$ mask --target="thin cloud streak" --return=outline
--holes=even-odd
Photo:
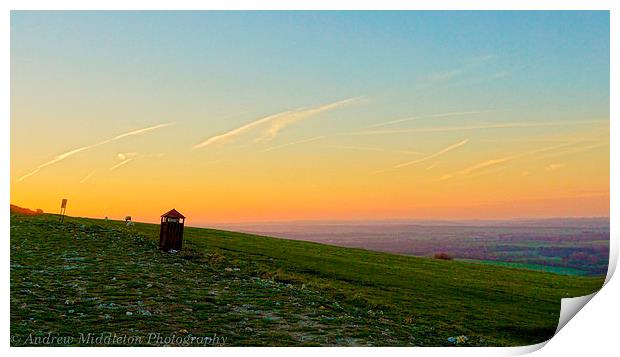
[[[96,171],[93,171],[91,172],[79,181],[80,184],[84,183],[94,175]]]
[[[476,57],[470,60],[470,62],[460,67],[445,71],[432,73],[429,77],[430,80],[434,82],[439,81],[443,81],[451,79],[460,76],[460,75],[468,72],[474,68],[481,65],[487,61],[495,59],[497,55],[491,54],[485,55]]]
[[[391,153],[401,154],[414,155],[420,155],[424,153],[416,151],[401,150],[389,149],[369,147],[357,146],[334,145],[332,145],[327,147],[334,148],[345,149],[365,151],[373,151]]]
[[[280,113],[262,118],[244,125],[235,129],[228,131],[228,132],[211,137],[204,141],[198,144],[194,145],[193,149],[197,149],[206,147],[214,144],[227,142],[244,133],[255,127],[268,122],[280,116],[287,115],[292,111],[288,111],[286,112]]]
[[[529,156],[535,155],[576,145],[583,144],[585,141],[576,141],[574,142],[566,143],[547,147],[505,157],[504,158],[492,159],[487,160],[453,173],[443,175],[438,179],[441,181],[453,178],[459,176],[467,176],[475,172],[494,166]],[[577,148],[566,152],[569,153],[575,150],[579,150],[581,148]],[[588,146],[587,148],[595,147],[593,146]],[[596,146],[601,146],[600,144]]]
[[[445,180],[452,178],[456,176],[464,176],[483,169],[500,164],[512,159],[512,157],[507,157],[503,158],[497,159],[492,159],[484,161],[469,167],[458,171],[451,174],[445,174],[439,178],[440,181]]]
[[[371,125],[365,128],[374,128],[386,126],[411,121],[415,121],[420,119],[431,118],[439,118],[456,116],[460,116],[480,114],[489,112],[493,112],[490,110],[485,110],[481,111],[467,111],[457,112],[439,113],[430,115],[409,117],[380,123]]]
[[[294,145],[310,142],[318,140],[327,137],[325,136],[316,136],[318,137],[307,138],[309,139],[304,139],[288,143],[267,148],[261,151],[263,152],[267,152]]]
[[[470,130],[493,129],[527,128],[536,127],[564,126],[569,125],[581,125],[590,124],[607,123],[607,120],[590,120],[588,121],[556,122],[524,123],[514,123],[492,124],[452,127],[440,127],[420,128],[402,129],[386,130],[366,131],[354,132],[349,135],[375,135],[388,134],[411,133],[423,133],[440,132],[461,131]]]
[[[405,122],[418,120],[424,118],[426,118],[426,116],[415,116],[413,117],[408,117],[400,119],[393,120],[371,125],[365,127],[368,128],[374,128],[386,126],[400,123]]]
[[[606,142],[602,143],[601,143],[570,149],[557,153],[553,153],[541,156],[535,159],[545,159],[554,158],[570,154],[575,154],[587,151],[593,149],[601,147],[607,146],[610,144]]]
[[[39,172],[43,168],[59,162],[78,153],[112,142],[119,140],[126,137],[138,135],[154,130],[165,127],[170,126],[176,123],[165,123],[141,129],[134,130],[129,132],[118,135],[95,144],[81,147],[58,155],[53,159],[38,166],[30,172],[18,178],[15,182],[19,182]]]
[[[112,171],[132,161],[133,159],[131,158],[129,158],[115,165],[110,168],[110,171]]]
[[[279,132],[286,127],[294,123],[322,113],[328,111],[338,108],[356,101],[359,98],[351,98],[318,107],[310,109],[298,111],[285,115],[281,116],[270,121],[269,126],[264,132],[262,136],[258,138],[259,141],[270,140],[276,137]]]
[[[432,170],[434,168],[441,162],[439,161],[437,161],[425,168],[426,171]]]
[[[470,141],[470,139],[466,139],[451,145],[431,155],[415,160],[399,164],[394,166],[393,168],[396,169],[427,161],[447,153],[464,145]]]
[[[566,165],[562,164],[554,163],[552,164],[551,164],[546,167],[545,168],[546,171],[554,171],[562,168]]]
[[[193,149],[203,148],[211,145],[224,143],[230,141],[247,132],[255,128],[268,124],[268,126],[256,140],[259,141],[271,140],[284,128],[296,122],[300,121],[327,111],[332,110],[350,103],[359,98],[350,98],[310,109],[292,111],[288,111],[264,117],[224,133],[209,138],[200,143],[193,146]]]
[[[39,172],[41,170],[38,168],[24,175],[17,179],[17,182],[19,182]]]
[[[112,138],[99,143],[93,146],[95,146],[102,145],[111,142],[127,137],[132,136],[139,135],[147,132],[166,127],[176,124],[173,122],[169,123],[167,123],[156,125],[154,126],[141,129],[134,130],[129,132],[118,135]]]

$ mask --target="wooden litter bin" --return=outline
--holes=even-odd
[[[173,209],[161,215],[159,249],[166,251],[174,250],[178,251],[182,249],[183,233],[185,216]]]

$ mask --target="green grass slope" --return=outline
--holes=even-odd
[[[161,252],[157,249],[158,225],[136,223],[134,227],[125,227],[122,222],[68,217],[61,225],[53,215],[30,216],[11,214],[11,330],[13,346],[40,345],[44,336],[66,338],[50,342],[55,345],[90,345],[108,343],[88,338],[105,335],[119,337],[112,344],[126,344],[128,336],[132,345],[180,345],[179,335],[186,338],[183,343],[196,346],[189,337],[217,336],[217,343],[225,345],[282,346],[312,345],[331,346],[433,346],[454,345],[447,338],[464,334],[469,339],[457,345],[505,346],[533,344],[551,338],[557,325],[561,298],[589,294],[601,288],[604,277],[577,277],[489,265],[403,256],[215,230],[186,227],[183,251],[176,254]],[[175,335],[177,340],[163,340]]]

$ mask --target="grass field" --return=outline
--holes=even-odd
[[[483,264],[404,256],[208,229],[185,227],[184,251],[174,254],[157,250],[158,225],[136,223],[134,227],[125,227],[122,222],[68,217],[62,225],[53,214],[30,216],[11,214],[11,330],[13,346],[41,345],[39,338],[47,336],[65,338],[52,340],[53,345],[88,345],[105,344],[87,338],[107,334],[135,337],[131,345],[155,345],[170,344],[156,336],[217,336],[217,344],[232,346],[332,346],[433,346],[456,345],[507,346],[534,344],[550,338],[555,331],[559,315],[561,298],[590,294],[601,287],[605,277],[579,277]],[[467,341],[449,342],[449,337],[467,335]]]

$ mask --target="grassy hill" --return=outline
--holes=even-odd
[[[184,250],[175,254],[157,250],[158,225],[136,223],[134,227],[125,227],[123,222],[68,217],[61,225],[55,215],[11,215],[11,330],[13,346],[38,344],[36,337],[65,337],[51,342],[57,345],[99,344],[92,337],[110,334],[134,338],[132,345],[178,344],[180,340],[165,341],[165,337],[217,337],[210,342],[226,345],[248,345],[431,346],[454,345],[448,338],[463,335],[469,339],[457,345],[503,346],[533,344],[550,338],[554,333],[559,315],[561,298],[590,294],[601,287],[605,277],[578,277],[475,263],[411,257],[208,229],[185,227]],[[114,344],[127,343],[119,339]]]

